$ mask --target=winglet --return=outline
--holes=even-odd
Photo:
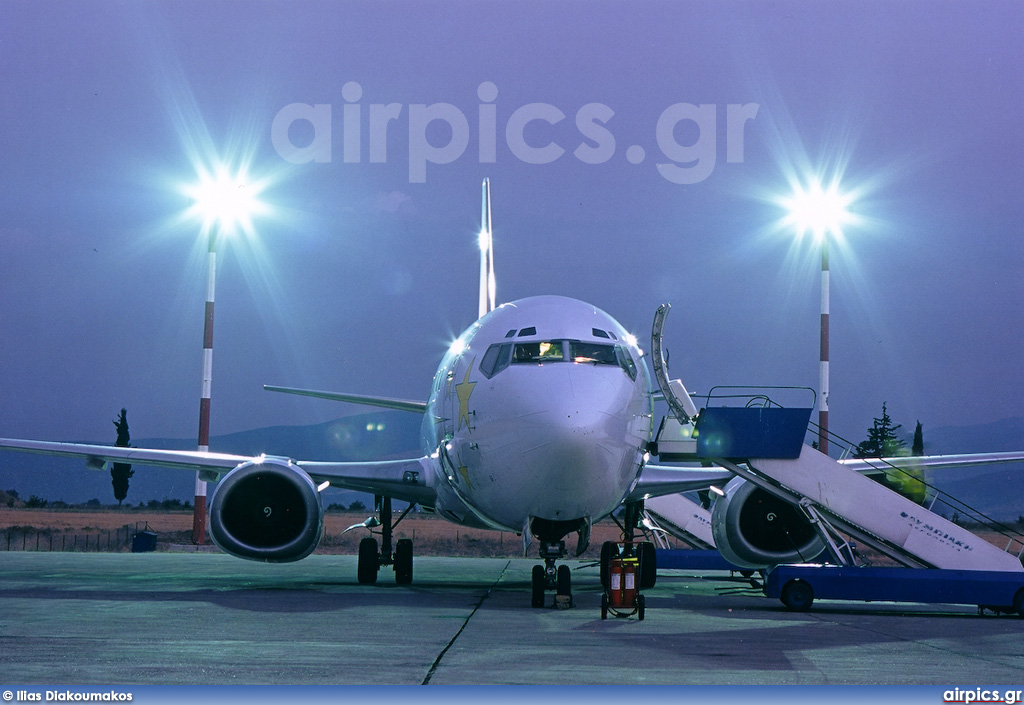
[[[485,178],[482,183],[482,200],[481,227],[479,235],[479,243],[481,255],[478,317],[481,317],[495,308],[496,298],[496,283],[494,271],[493,242],[493,233],[491,223],[491,206],[490,199],[489,178]]]

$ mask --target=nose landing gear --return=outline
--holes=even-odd
[[[413,545],[410,539],[404,538],[397,541],[397,546],[393,542],[393,531],[398,524],[412,509],[415,505],[411,504],[404,510],[397,520],[392,523],[392,506],[390,497],[376,497],[376,503],[381,519],[374,522],[372,517],[362,524],[368,528],[381,526],[381,544],[379,549],[377,540],[371,536],[362,539],[359,545],[357,572],[358,583],[371,584],[376,583],[378,572],[382,566],[393,566],[396,584],[411,584],[413,579]],[[348,528],[355,528],[359,525]]]
[[[543,607],[545,602],[545,594],[547,590],[556,590],[553,606],[560,609],[567,609],[574,606],[571,591],[571,576],[569,567],[565,565],[555,566],[556,561],[567,556],[564,540],[557,543],[558,544],[541,541],[540,556],[545,560],[545,566],[535,565],[532,572],[532,578],[531,605],[536,608]]]

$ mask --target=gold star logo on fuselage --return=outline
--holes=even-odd
[[[469,410],[468,405],[470,397],[477,382],[470,382],[469,379],[475,358],[470,363],[468,367],[463,381],[455,386],[455,390],[459,400],[459,410],[458,423],[456,431],[461,429],[463,421],[469,426]]]

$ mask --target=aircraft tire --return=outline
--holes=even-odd
[[[618,556],[618,548],[615,542],[607,541],[602,544],[600,559],[600,577],[602,588],[607,592],[610,586],[610,564],[612,559]]]
[[[543,566],[535,565],[532,572],[532,578],[531,603],[532,607],[538,608],[544,606],[545,588],[545,574]]]
[[[1019,616],[1024,617],[1024,587],[1021,587],[1016,593],[1013,601],[1013,605],[1015,609]]]
[[[560,595],[571,596],[571,573],[569,567],[564,565],[558,567],[557,572],[557,587],[556,594]]]
[[[396,584],[404,585],[411,584],[413,580],[413,547],[412,540],[407,538],[398,540],[396,547],[394,568]]]
[[[378,573],[380,565],[380,561],[378,544],[375,538],[368,537],[360,540],[358,556],[357,576],[359,584],[372,584],[376,583]]]
[[[640,589],[645,590],[653,588],[655,586],[657,574],[657,565],[656,550],[654,544],[648,541],[643,541],[638,547]]]
[[[814,595],[811,585],[804,581],[799,579],[789,580],[783,588],[780,599],[787,608],[794,611],[808,611],[813,603]]]

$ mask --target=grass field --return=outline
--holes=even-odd
[[[138,530],[149,530],[157,533],[157,550],[179,550],[191,544],[193,515],[191,511],[155,511],[151,510],[0,508],[0,550],[109,550],[129,550],[131,537]],[[431,515],[410,514],[395,528],[395,538],[413,538],[416,553],[420,555],[512,557],[522,555],[522,539],[514,533],[465,528]],[[369,534],[366,529],[359,528],[343,534],[346,527],[363,522],[371,513],[365,512],[328,512],[325,517],[326,531],[317,553],[352,554],[357,552],[359,541]],[[602,541],[619,539],[620,531],[610,520],[594,525],[591,546],[583,556],[598,558]],[[572,534],[566,542],[571,553],[576,547],[570,543],[576,537]]]

